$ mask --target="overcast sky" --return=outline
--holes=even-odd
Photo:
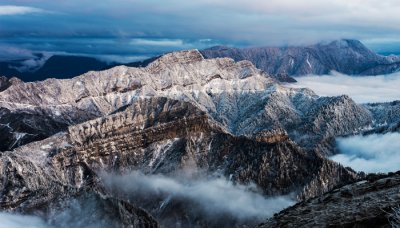
[[[290,0],[141,0],[68,0],[64,1],[44,0],[0,0],[0,50],[9,55],[27,54],[30,50],[98,55],[119,56],[123,55],[135,58],[141,58],[172,50],[207,47],[219,44],[235,46],[261,46],[272,45],[276,46],[306,44],[322,41],[343,38],[361,39],[369,46],[381,52],[400,51],[400,2],[396,0],[310,0],[306,1]]]

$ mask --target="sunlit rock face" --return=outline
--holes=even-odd
[[[206,59],[196,50],[167,54],[143,68],[118,67],[99,72],[90,72],[72,79],[60,80],[53,79],[32,83],[14,82],[0,94],[0,128],[4,142],[0,159],[1,185],[0,207],[5,210],[31,213],[58,201],[60,197],[65,198],[75,198],[85,193],[94,194],[100,202],[104,199],[113,199],[110,207],[121,212],[117,216],[122,224],[128,224],[156,226],[157,214],[150,215],[126,195],[118,195],[106,188],[100,174],[104,172],[121,175],[138,170],[146,175],[158,174],[173,176],[182,173],[195,173],[207,177],[218,174],[233,183],[244,185],[255,185],[263,196],[291,195],[293,199],[307,199],[321,194],[339,185],[357,180],[359,176],[355,172],[325,158],[324,155],[332,153],[332,141],[336,136],[351,134],[374,124],[374,116],[367,107],[355,104],[348,96],[330,97],[320,97],[308,89],[287,88],[257,69],[248,61],[235,62],[229,58]],[[169,205],[163,215],[178,211],[177,207]],[[178,213],[175,218],[183,218],[186,213]],[[209,220],[200,218],[201,224],[208,224]],[[40,213],[50,216],[46,211]]]

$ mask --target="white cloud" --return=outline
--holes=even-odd
[[[299,82],[288,86],[299,88],[306,87],[311,89],[321,96],[336,96],[345,94],[350,96],[354,100],[359,103],[380,102],[385,102],[397,100],[400,100],[400,73],[390,74],[392,75],[368,76],[351,76],[335,73],[336,74],[319,76],[312,75],[303,77],[298,77],[295,79]]]
[[[151,208],[164,208],[170,202],[183,201],[184,208],[180,208],[190,215],[193,212],[192,216],[203,215],[203,219],[210,222],[222,219],[225,215],[229,218],[234,218],[240,221],[244,221],[260,222],[271,216],[284,208],[294,204],[293,200],[286,196],[266,198],[260,192],[256,191],[256,187],[252,185],[246,186],[232,183],[223,178],[195,178],[169,177],[161,175],[145,175],[138,172],[134,172],[128,175],[118,176],[107,174],[103,174],[105,184],[112,192],[116,192],[127,194],[133,202],[140,206],[141,203],[148,206],[146,199],[150,199],[159,203],[160,205],[151,204]],[[228,220],[225,225],[229,226]]]
[[[44,228],[49,227],[48,225],[45,221],[38,217],[34,216],[30,216],[13,214],[5,213],[0,213],[0,227],[9,228]]]
[[[337,146],[341,153],[330,158],[331,159],[342,164],[342,165],[350,167],[357,171],[363,171],[368,173],[375,172],[392,172],[400,170],[400,133],[387,133],[389,134],[380,135],[376,134],[365,136],[361,136],[359,135],[346,138],[341,138],[337,139]]]
[[[137,39],[132,39],[130,43],[132,45],[137,45],[154,46],[181,46],[184,44],[183,40],[177,39],[143,39],[139,38]]]
[[[33,53],[30,50],[13,46],[6,45],[2,44],[4,45],[0,45],[0,61],[11,60],[17,60],[34,58],[35,57]]]
[[[42,53],[42,54],[38,56],[34,56],[33,58],[29,59],[19,62],[20,65],[18,66],[9,66],[9,68],[11,68],[15,69],[20,72],[33,72],[41,68],[52,55],[49,53]]]
[[[41,13],[46,12],[45,10],[38,8],[26,6],[7,5],[0,5],[0,16],[13,15],[18,15],[36,13]]]

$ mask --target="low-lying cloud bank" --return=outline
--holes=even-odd
[[[104,176],[105,185],[113,192],[118,192],[128,198],[137,205],[141,206],[148,210],[165,225],[175,224],[179,223],[183,225],[187,222],[186,225],[201,221],[212,226],[218,225],[224,227],[250,222],[256,224],[262,221],[294,203],[288,196],[266,198],[261,193],[257,191],[255,186],[251,185],[246,186],[233,183],[223,178],[219,178],[205,179],[206,178],[195,179],[176,177],[173,178],[161,175],[145,175],[138,172],[134,172],[130,174],[121,176],[116,176],[108,174]],[[179,221],[184,218],[193,221]],[[173,217],[164,215],[175,214]]]
[[[311,89],[319,95],[324,96],[336,96],[345,94],[349,96],[358,103],[387,102],[389,101],[400,100],[400,73],[390,74],[392,75],[368,76],[350,76],[337,73],[332,73],[334,74],[319,76],[313,75],[295,78],[298,82],[290,86],[298,88],[306,87]]]
[[[337,146],[341,153],[330,158],[331,159],[342,164],[342,165],[350,167],[357,171],[363,171],[367,173],[380,172],[391,172],[400,170],[400,133],[387,133],[389,134],[380,135],[376,134],[365,136],[358,135],[346,138],[341,138],[337,139]]]
[[[206,177],[197,173],[189,176],[184,174],[171,177],[160,175],[145,175],[139,172],[135,172],[125,175],[101,174],[104,186],[110,191],[111,195],[127,200],[136,206],[144,209],[150,213],[165,227],[252,227],[264,221],[275,213],[295,203],[291,196],[265,197],[254,184],[246,185],[235,184],[222,177],[215,176],[211,177]],[[44,217],[6,213],[0,213],[0,227],[15,228],[24,228],[28,227],[39,228],[50,228],[87,227],[91,228],[106,227],[118,227],[120,224],[115,216],[119,211],[110,211],[106,203],[94,195],[89,194],[76,198],[65,199],[58,202],[54,202],[44,214],[37,213]]]

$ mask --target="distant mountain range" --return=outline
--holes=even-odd
[[[75,76],[80,75],[89,71],[97,71],[109,69],[116,66],[121,64],[105,62],[92,57],[59,55],[54,55],[49,58],[40,68],[35,71],[31,72],[21,72],[16,69],[22,65],[22,61],[14,61],[0,62],[0,75],[8,77],[17,77],[26,82],[33,81],[37,81],[44,80],[48,78],[52,78],[63,79],[71,78]],[[125,64],[123,65],[134,67],[146,66],[150,62],[154,61],[155,58],[151,58],[146,60]]]
[[[229,57],[236,61],[247,60],[251,61],[255,66],[279,81],[290,82],[296,82],[291,76],[298,76],[310,74],[322,75],[334,71],[351,75],[370,75],[389,74],[400,70],[400,56],[391,55],[387,56],[380,55],[370,50],[358,40],[339,40],[328,43],[321,43],[308,46],[274,47],[234,48],[222,46],[218,46],[200,51],[205,58]],[[47,78],[59,78],[57,79],[70,78],[91,71],[96,71],[109,69],[118,65],[124,65],[134,67],[146,66],[160,56],[157,56],[143,61],[124,64],[108,63],[91,57],[54,55],[47,60],[42,67],[32,72],[19,72],[16,68],[22,65],[22,61],[0,62],[0,76],[13,77],[17,77],[24,81],[34,81],[43,80]]]
[[[297,76],[311,74],[321,75],[330,73],[331,71],[335,71],[350,75],[370,75],[389,74],[400,70],[400,56],[382,56],[370,50],[358,40],[338,40],[328,43],[320,43],[315,45],[294,47],[265,47],[245,48],[241,49],[222,46],[218,46],[207,49],[201,52],[206,58],[229,57],[236,61],[245,60],[249,60],[258,68],[271,75],[275,75],[286,74],[290,76]]]

